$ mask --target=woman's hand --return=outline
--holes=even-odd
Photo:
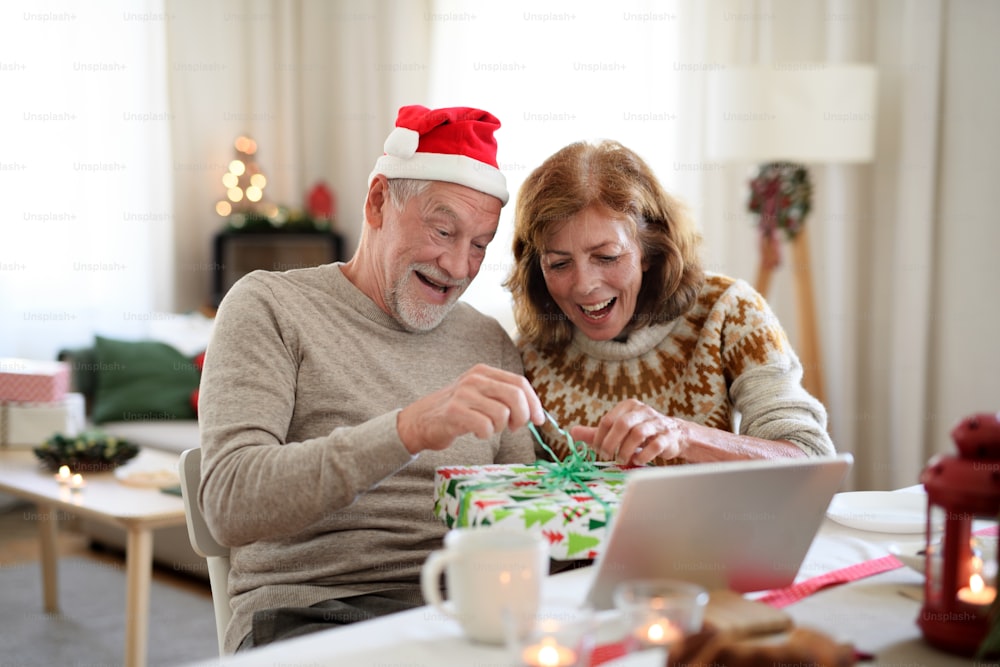
[[[573,438],[585,442],[604,459],[613,460],[620,464],[645,465],[657,457],[667,460],[684,455],[688,442],[688,429],[690,422],[664,415],[638,400],[625,399],[602,417],[597,427],[576,426],[569,430]]]
[[[690,463],[734,460],[792,458],[807,456],[805,452],[792,442],[782,440],[774,441],[733,433],[682,419],[667,416],[638,400],[626,398],[602,417],[597,427],[576,426],[569,430],[573,438],[585,442],[603,458],[627,465],[645,465],[657,458],[666,461],[680,457]]]

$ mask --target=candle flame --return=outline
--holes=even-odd
[[[561,664],[559,650],[553,638],[549,637],[544,637],[538,650],[537,657],[539,667],[555,667]]]
[[[548,645],[543,647],[538,651],[539,665],[550,666],[558,665],[558,651],[552,646]]]
[[[978,574],[974,574],[970,576],[969,585],[969,589],[974,593],[978,593],[982,591],[984,587],[984,582],[982,577]]]
[[[682,638],[683,633],[679,627],[669,620],[661,618],[653,621],[636,630],[636,636],[641,642],[645,642],[652,645],[668,645]]]

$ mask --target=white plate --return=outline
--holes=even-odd
[[[889,544],[887,550],[905,565],[913,569],[921,574],[925,574],[925,541],[909,541]],[[979,547],[990,559],[996,552],[998,538],[990,536],[976,536],[975,540],[979,542]]]
[[[164,488],[178,485],[180,482],[178,469],[173,465],[166,465],[158,461],[146,461],[138,459],[118,467],[114,472],[116,478],[122,483],[129,486],[144,488]]]
[[[925,494],[919,493],[877,491],[841,492],[834,496],[827,510],[827,517],[846,526],[868,531],[891,533],[924,533],[926,524],[927,498]]]

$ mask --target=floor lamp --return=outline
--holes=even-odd
[[[707,87],[707,158],[721,162],[754,162],[761,166],[750,183],[749,209],[757,214],[761,233],[761,258],[755,287],[766,297],[773,271],[780,263],[781,242],[787,242],[792,249],[799,337],[797,349],[804,368],[803,384],[808,391],[825,404],[820,344],[816,321],[806,220],[811,204],[812,186],[806,164],[860,163],[873,160],[877,74],[873,65],[795,62],[743,67],[728,67],[708,73]]]

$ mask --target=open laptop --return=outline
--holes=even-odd
[[[710,463],[654,468],[629,471],[621,503],[614,518],[606,548],[593,567],[587,601],[598,610],[613,607],[612,591],[621,580],[641,578],[668,578],[688,581],[712,589],[726,588],[743,593],[791,585],[822,521],[833,495],[837,492],[854,460],[849,453],[831,457]]]

